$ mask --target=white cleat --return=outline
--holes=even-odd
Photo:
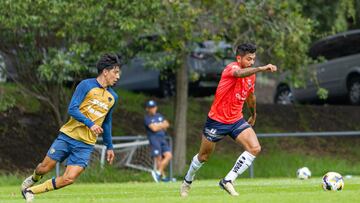
[[[219,186],[227,192],[232,196],[239,196],[239,195],[236,191],[231,181],[225,181],[224,179],[220,180],[219,185]]]
[[[191,188],[191,182],[188,182],[184,180],[182,184],[181,183],[180,192],[180,196],[183,197],[187,197],[189,192]]]
[[[161,174],[154,170],[153,171],[152,169],[151,174],[155,182],[158,183],[161,179]]]
[[[30,191],[26,189],[22,191],[22,195],[23,197],[26,201],[26,203],[32,203],[34,198],[34,196],[33,192]]]
[[[23,191],[28,188],[32,186],[36,183],[32,178],[32,176],[30,176],[26,178],[23,182],[21,186],[21,191]]]

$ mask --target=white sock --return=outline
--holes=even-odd
[[[192,182],[194,179],[195,174],[198,169],[199,171],[199,168],[204,164],[202,163],[198,160],[198,154],[196,154],[193,158],[191,164],[187,173],[185,177],[185,180],[188,182]]]
[[[250,153],[246,151],[244,151],[239,157],[231,170],[226,176],[224,179],[228,181],[234,182],[237,177],[241,174],[251,165],[253,161],[256,157]]]

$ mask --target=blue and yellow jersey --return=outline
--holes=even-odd
[[[94,145],[97,139],[97,135],[91,132],[90,128],[95,124],[103,127],[103,140],[108,149],[112,149],[112,140],[111,136],[112,122],[112,114],[113,108],[118,99],[117,95],[111,87],[104,88],[97,82],[96,78],[92,78],[81,81],[77,87],[72,97],[68,110],[69,115],[71,116],[69,121],[61,127],[60,131],[69,136],[84,143]]]

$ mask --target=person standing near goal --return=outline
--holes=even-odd
[[[165,119],[163,115],[157,112],[158,108],[156,103],[153,99],[146,102],[146,114],[144,118],[144,123],[148,138],[150,143],[151,149],[151,156],[154,158],[156,169],[151,172],[153,178],[155,182],[164,181],[166,182],[169,181],[165,176],[165,170],[169,163],[172,157],[171,150],[168,143],[165,138],[166,134],[166,131],[170,126],[169,122]]]
[[[233,167],[225,177],[219,182],[219,186],[234,197],[239,195],[236,191],[233,185],[236,178],[246,170],[251,164],[261,149],[258,139],[252,127],[255,123],[256,119],[256,98],[254,93],[255,89],[255,74],[259,72],[273,72],[277,71],[277,67],[271,64],[259,67],[252,68],[255,61],[256,53],[256,45],[249,43],[245,43],[238,46],[236,50],[236,61],[227,65],[223,71],[216,91],[215,98],[209,111],[207,120],[204,127],[200,150],[193,158],[190,166],[185,176],[180,189],[180,195],[185,198],[188,194],[196,173],[200,168],[209,158],[215,147],[216,143],[228,135],[237,143],[243,146],[245,150],[237,159]],[[245,102],[250,110],[251,115],[247,122],[243,117],[242,109]]]
[[[69,105],[68,110],[70,117],[69,121],[61,127],[58,136],[51,146],[42,162],[36,168],[33,174],[24,180],[21,186],[21,192],[27,203],[34,199],[34,194],[37,194],[50,191],[64,187],[73,183],[76,179],[86,168],[98,136],[102,133],[104,143],[107,147],[107,161],[112,164],[114,157],[111,132],[112,126],[112,112],[118,99],[117,95],[111,87],[119,80],[121,72],[120,67],[121,64],[118,55],[104,54],[97,63],[98,77],[92,78],[81,81],[76,88]],[[57,162],[61,162],[67,159],[65,172],[62,176],[50,179],[39,185],[32,186],[37,182],[46,174],[54,168]]]

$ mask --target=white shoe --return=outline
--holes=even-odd
[[[220,180],[219,185],[219,186],[227,192],[232,196],[239,196],[239,195],[236,191],[231,181],[225,181],[224,179]]]
[[[191,181],[189,184],[188,182],[184,180],[181,185],[180,190],[180,196],[183,197],[187,197],[189,192],[191,188]]]
[[[161,174],[158,172],[154,170],[153,171],[152,169],[151,174],[155,182],[158,183],[161,179]]]
[[[21,191],[23,191],[28,188],[34,185],[36,182],[33,180],[32,175],[28,177],[23,181],[23,182],[21,186]]]
[[[23,197],[26,201],[26,203],[31,203],[33,201],[34,197],[34,196],[33,192],[30,191],[26,189],[22,191],[22,195]]]

